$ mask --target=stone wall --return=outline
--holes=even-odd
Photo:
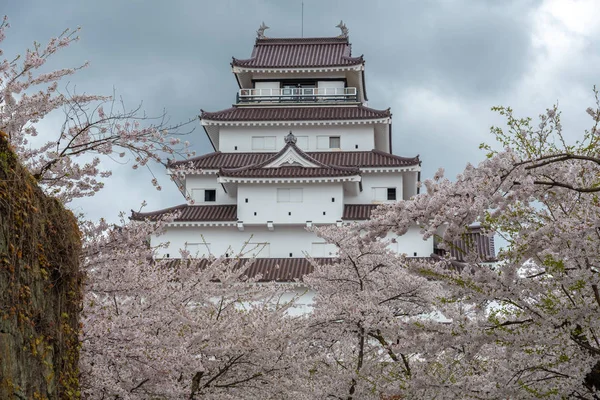
[[[70,399],[79,398],[78,364],[79,348],[78,334],[80,329],[78,316],[81,308],[81,293],[82,277],[78,265],[81,248],[80,236],[75,217],[56,200],[45,196],[36,184],[35,179],[20,166],[8,145],[4,134],[0,131],[0,399]]]

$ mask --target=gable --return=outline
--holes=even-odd
[[[281,155],[271,162],[265,165],[264,168],[276,168],[284,166],[298,166],[310,168],[316,168],[320,166],[308,160],[304,157],[299,154],[293,146],[289,146]]]

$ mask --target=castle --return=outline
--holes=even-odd
[[[341,22],[342,35],[334,37],[302,38],[273,38],[264,36],[265,24],[260,27],[250,59],[233,59],[231,67],[239,88],[232,108],[213,112],[201,111],[200,122],[215,151],[186,161],[172,162],[169,166],[173,178],[186,200],[184,204],[159,211],[132,213],[133,220],[155,219],[169,212],[178,212],[178,216],[158,240],[171,243],[159,253],[160,257],[178,258],[180,248],[199,258],[210,255],[256,257],[249,274],[259,273],[267,280],[285,281],[298,279],[312,270],[304,254],[319,258],[335,258],[335,247],[324,242],[305,228],[313,226],[344,223],[368,219],[372,210],[380,204],[410,198],[418,193],[421,163],[418,156],[400,156],[392,154],[392,115],[389,109],[379,110],[368,108],[364,56],[353,56],[347,30]],[[433,237],[423,241],[417,226],[391,244],[394,250],[412,257],[427,257],[436,252]],[[475,232],[473,237],[482,255],[494,257],[493,240]]]

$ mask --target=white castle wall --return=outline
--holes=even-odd
[[[235,227],[185,227],[177,226],[169,227],[164,235],[152,238],[152,245],[169,242],[168,248],[158,250],[158,256],[175,258],[179,257],[179,249],[187,248],[197,256],[205,256],[209,253],[218,256],[228,254],[232,256],[242,251],[247,252],[246,257],[287,258],[300,258],[307,254],[317,257],[329,257],[335,255],[335,246],[327,244],[313,233],[308,231],[302,226],[283,226],[275,224],[274,231],[269,231],[265,225],[259,226],[245,226],[244,231],[240,231]],[[423,240],[418,227],[413,227],[405,235],[396,239],[396,243],[390,243],[390,249],[409,256],[428,257],[433,251],[433,238]]]
[[[261,185],[257,184],[239,184],[237,198],[235,193],[226,193],[214,174],[200,175],[188,175],[186,179],[186,191],[195,198],[195,204],[238,204],[238,218],[244,221],[253,222],[271,220],[281,222],[294,222],[310,220],[325,222],[331,222],[341,218],[343,210],[343,204],[370,204],[383,202],[374,197],[374,188],[388,188],[395,187],[397,191],[396,195],[398,200],[407,199],[416,193],[416,172],[370,173],[362,172],[362,191],[355,195],[345,192],[342,198],[342,184],[321,184],[317,183],[292,185],[276,184]],[[302,203],[278,203],[276,197],[276,188],[299,187],[303,188],[304,199]],[[217,196],[215,202],[204,202],[202,189],[215,189]],[[299,211],[311,216],[298,219]],[[266,212],[274,215],[269,218],[265,218]],[[326,218],[322,218],[322,211],[326,211]],[[287,212],[292,212],[291,218]],[[248,197],[248,204],[244,201]],[[330,201],[335,197],[335,202]],[[253,212],[257,212],[256,218]]]
[[[195,204],[200,205],[231,204],[236,204],[236,197],[230,197],[228,193],[225,192],[221,184],[217,182],[217,174],[207,174],[205,175],[187,175],[185,182],[187,193],[195,200]],[[204,202],[203,189],[216,189],[216,202]]]
[[[241,252],[247,252],[246,257],[289,258],[291,252],[293,258],[302,258],[306,253],[321,252],[314,256],[329,256],[335,252],[335,247],[331,245],[323,245],[324,241],[311,232],[306,231],[304,226],[275,226],[274,231],[269,231],[265,225],[260,226],[245,226],[244,231],[240,231],[235,227],[169,227],[164,235],[152,238],[153,245],[160,243],[170,242],[168,248],[160,250],[158,256],[165,257],[168,253],[171,258],[179,258],[179,249],[189,248],[193,256],[204,256],[210,254],[217,256],[228,254],[233,256]],[[195,254],[196,250],[200,253]]]
[[[367,151],[375,148],[374,133],[374,125],[362,124],[360,125],[305,126],[288,127],[284,126],[224,126],[220,127],[219,150],[223,152],[275,152],[281,150],[285,145],[284,139],[291,129],[293,134],[298,137],[299,147],[306,151],[332,151],[325,148],[317,148],[318,136],[341,136],[340,149],[344,151]],[[258,136],[277,136],[273,148],[261,150],[252,148],[252,137]],[[303,147],[301,143],[304,136],[308,137],[308,147]]]
[[[385,202],[387,201],[379,201],[375,199],[373,188],[389,188],[396,187],[396,199],[401,201],[403,193],[403,186],[402,173],[366,173],[362,172],[362,192],[360,192],[355,196],[347,195],[345,198],[345,204],[368,204]]]
[[[342,183],[314,183],[312,184],[240,184],[238,188],[238,219],[247,223],[264,223],[272,220],[275,224],[304,223],[309,220],[318,223],[331,223],[342,218],[344,200]],[[302,189],[302,202],[280,202],[277,198],[277,189],[285,189],[292,188]]]

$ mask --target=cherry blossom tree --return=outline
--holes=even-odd
[[[464,356],[453,355],[437,378],[421,383],[427,390],[449,393],[465,398],[564,398],[599,399],[600,335],[600,298],[598,287],[600,280],[600,205],[598,197],[600,190],[600,102],[595,89],[596,105],[588,110],[593,126],[571,145],[563,131],[557,107],[547,110],[535,126],[530,118],[516,118],[510,108],[494,108],[507,118],[507,129],[494,128],[493,132],[503,148],[499,151],[482,144],[489,157],[477,167],[469,165],[454,182],[443,177],[443,170],[424,183],[426,193],[411,200],[383,206],[374,212],[373,219],[363,226],[371,239],[387,235],[389,231],[402,234],[417,223],[426,237],[437,236],[437,240],[448,245],[465,233],[469,224],[477,220],[487,230],[502,235],[509,244],[498,256],[498,264],[494,269],[484,265],[475,254],[467,254],[462,264],[443,259],[433,263],[419,263],[409,268],[419,275],[443,282],[449,293],[447,300],[471,308],[472,316],[462,319],[452,318],[453,339],[448,342]],[[436,340],[449,341],[447,335]]]
[[[334,226],[316,229],[319,236],[337,247],[338,259],[332,264],[323,264],[313,261],[314,272],[304,278],[304,283],[316,293],[313,306],[315,311],[306,321],[307,326],[305,332],[308,352],[312,352],[312,365],[308,379],[316,398],[332,397],[350,399],[377,398],[381,395],[393,393],[399,386],[407,386],[413,376],[425,364],[422,359],[417,361],[419,350],[415,335],[424,333],[421,328],[435,318],[435,298],[441,295],[441,286],[437,283],[415,275],[405,267],[406,258],[390,250],[386,240],[374,240],[361,233],[361,225],[338,228]]]
[[[122,221],[119,227],[80,220],[84,249],[81,267],[87,275],[83,316],[81,367],[82,391],[86,398],[212,397],[221,398],[256,398],[256,392],[282,371],[289,360],[286,346],[280,339],[293,321],[281,319],[289,304],[282,304],[275,298],[281,290],[268,285],[249,287],[252,281],[239,279],[245,269],[238,264],[218,259],[208,263],[182,263],[176,266],[153,260],[153,250],[147,243],[147,236],[161,230],[166,222],[152,223]],[[77,40],[76,31],[67,30],[44,46],[37,43],[23,55],[0,62],[0,129],[7,137],[16,154],[47,193],[67,203],[74,198],[93,195],[103,187],[102,179],[110,176],[110,171],[100,171],[100,164],[103,160],[128,157],[134,159],[133,168],[148,166],[150,162],[166,164],[166,157],[193,155],[172,129],[165,127],[163,118],[151,121],[138,110],[127,111],[114,97],[59,92],[59,82],[87,65],[50,72],[40,72],[50,57]],[[38,123],[52,113],[63,111],[65,116],[63,124],[55,131],[39,131]],[[8,24],[6,17],[0,25],[0,43],[4,40]],[[157,180],[153,179],[154,186],[160,190]]]
[[[182,125],[167,127],[164,115],[158,118],[148,118],[138,109],[129,110],[113,96],[108,96],[72,93],[66,88],[62,94],[58,84],[62,79],[74,75],[79,69],[87,67],[87,63],[73,68],[65,68],[50,72],[42,72],[48,59],[64,48],[78,40],[77,31],[66,30],[59,36],[48,41],[46,45],[36,43],[23,54],[0,61],[0,131],[5,133],[19,158],[46,191],[66,203],[75,198],[93,195],[103,187],[103,179],[111,175],[111,171],[99,169],[102,159],[132,158],[132,168],[147,167],[152,161],[166,165],[168,157],[191,155],[187,142],[182,142],[177,136],[177,131]],[[37,124],[50,113],[64,112],[63,124],[53,132],[39,132]],[[0,24],[0,44],[5,38],[5,33],[9,25],[6,16]],[[152,182],[156,188],[161,189],[155,177]],[[4,54],[0,48],[0,57]]]
[[[146,237],[161,231],[169,220],[147,223],[121,221],[120,227],[81,221],[85,249],[81,264],[87,276],[84,306],[81,367],[83,394],[90,398],[204,398],[227,399],[252,398],[278,399],[349,398],[562,398],[599,399],[600,386],[600,252],[600,102],[596,91],[596,107],[588,109],[593,125],[573,144],[563,132],[557,107],[547,110],[536,126],[527,118],[516,118],[510,108],[495,108],[507,118],[508,128],[492,130],[502,149],[482,145],[489,157],[477,166],[469,165],[454,182],[444,178],[442,170],[424,184],[427,192],[410,200],[381,206],[368,222],[351,227],[322,229],[317,233],[338,247],[340,258],[331,266],[314,263],[315,271],[304,282],[317,293],[312,316],[292,317],[286,313],[291,304],[281,302],[282,288],[244,278],[244,265],[238,259],[172,263],[156,260]],[[36,43],[25,54],[0,61],[0,129],[8,138],[18,156],[46,191],[66,202],[98,192],[111,172],[100,170],[103,159],[132,158],[132,168],[146,167],[152,162],[166,164],[167,157],[192,155],[162,118],[148,121],[139,110],[127,110],[114,97],[60,92],[59,82],[87,65],[42,73],[48,58],[77,40],[77,31],[67,31],[43,45]],[[467,253],[461,262],[444,257],[428,260],[409,259],[389,252],[384,238],[391,232],[399,236],[417,224],[426,238],[434,236],[441,246],[451,246],[477,221],[485,232],[503,235],[508,244],[492,267],[475,252]],[[64,112],[64,122],[55,132],[39,131],[38,122],[54,112]],[[5,38],[7,19],[0,23],[0,44]]]
[[[94,225],[86,226],[86,272],[88,277],[83,320],[84,332],[81,358],[82,392],[85,398],[135,398],[206,398],[225,399],[284,398],[283,386],[276,384],[291,366],[294,357],[288,345],[297,320],[284,317],[292,303],[280,301],[282,288],[274,284],[257,283],[258,277],[251,279],[244,278],[243,273],[249,264],[234,258],[201,262],[192,259],[152,261],[155,249],[146,242],[147,235],[159,233],[169,220],[148,224],[122,221],[121,226],[106,230]]]

